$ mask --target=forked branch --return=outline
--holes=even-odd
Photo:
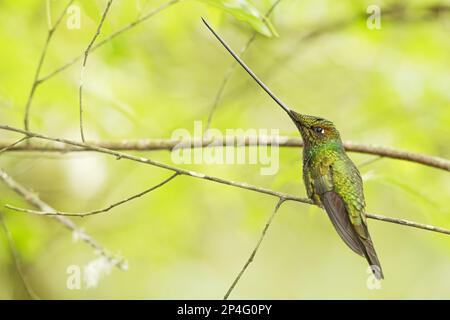
[[[97,38],[100,34],[102,27],[110,8],[112,4],[113,0],[109,0],[106,6],[102,15],[98,26],[95,33],[84,52],[84,57],[82,65],[80,74],[79,97],[79,122],[81,139],[84,143],[85,141],[83,122],[83,96],[84,74],[86,69],[86,65],[89,54],[92,47]]]
[[[285,200],[286,199],[280,198],[275,207],[273,211],[265,225],[265,226],[262,231],[261,235],[254,249],[247,260],[235,279],[226,293],[223,300],[227,300],[229,296],[234,289],[235,287],[246,270],[252,262],[265,236],[267,231],[271,224],[277,212]]]
[[[20,211],[32,214],[40,215],[53,216],[63,216],[82,217],[94,215],[102,213],[106,213],[114,208],[131,201],[138,198],[159,188],[169,182],[176,177],[179,173],[174,173],[169,177],[156,185],[130,197],[110,205],[106,208],[92,211],[75,213],[72,213],[60,211],[45,211],[33,210],[21,208],[7,204],[5,207],[12,210],[16,211]]]
[[[54,34],[56,30],[60,24],[62,20],[64,15],[74,0],[70,0],[65,7],[61,13],[53,26],[49,28],[43,49],[40,56],[36,71],[35,72],[34,78],[27,100],[25,108],[24,117],[24,126],[25,130],[29,130],[29,118],[30,110],[33,98],[37,88],[42,82],[40,78],[40,74],[48,49],[49,45]]]

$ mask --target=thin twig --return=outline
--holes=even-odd
[[[123,258],[111,253],[85,232],[76,225],[73,221],[66,217],[62,216],[51,216],[65,227],[78,235],[80,239],[81,239],[101,255],[108,259],[112,264],[123,270],[127,270],[127,263]],[[0,169],[0,179],[10,188],[30,204],[42,211],[49,212],[54,212],[56,211],[49,205],[40,199],[38,195],[32,192],[17,182],[4,171],[5,170]]]
[[[79,122],[81,139],[84,143],[85,141],[83,123],[83,85],[84,79],[83,79],[86,67],[87,60],[91,49],[98,36],[100,35],[102,27],[110,8],[112,4],[113,0],[109,0],[102,15],[101,19],[95,33],[84,52],[84,57],[80,73],[79,97]]]
[[[51,9],[50,0],[46,0],[46,9],[47,17],[48,29],[51,29],[52,28],[52,24]]]
[[[383,146],[372,145],[366,144],[362,144],[348,141],[344,143],[345,149],[349,151],[367,154],[377,155],[383,157],[413,162],[447,171],[450,171],[450,161],[444,158],[416,153],[411,152],[392,148]]]
[[[19,139],[11,144],[1,148],[0,150],[0,154],[1,154],[7,151],[8,150],[9,150],[22,142],[29,139],[29,137],[25,136],[20,139]]]
[[[30,132],[17,128],[4,125],[0,125],[0,129],[21,133],[33,138],[37,138],[46,140],[53,141],[89,149],[89,150],[111,155],[119,159],[125,159],[161,168],[175,172],[179,174],[211,181],[218,183],[232,186],[267,194],[273,196],[282,197],[288,200],[293,200],[305,203],[313,203],[310,199],[298,197],[297,196],[285,195],[279,192],[245,183],[228,180],[189,170],[179,168],[144,157],[140,157],[121,152],[116,151],[101,147],[89,145],[89,144],[61,138],[52,138],[41,134]]]
[[[395,218],[388,217],[376,214],[367,213],[366,215],[368,219],[369,218],[377,220],[386,222],[390,222],[401,225],[425,230],[435,232],[441,233],[445,234],[450,235],[450,230],[435,226],[411,221],[403,219]]]
[[[33,210],[22,208],[10,205],[5,205],[6,208],[16,211],[22,212],[39,215],[54,216],[65,216],[82,217],[94,215],[107,212],[116,207],[135,199],[140,197],[152,191],[161,187],[176,177],[179,173],[174,173],[169,177],[156,185],[141,192],[125,199],[110,205],[103,209],[86,212],[72,213],[60,211],[46,211],[48,212],[43,211]]]
[[[68,7],[72,4],[74,0],[70,0],[58,18],[53,27],[49,28],[43,49],[40,56],[37,68],[35,72],[34,78],[27,100],[25,108],[24,119],[24,126],[25,130],[29,130],[29,115],[32,102],[35,92],[39,84],[42,83],[39,78],[42,67],[48,50],[49,45],[54,33],[62,20],[63,17],[66,12]]]
[[[223,300],[227,300],[229,296],[250,264],[251,264],[264,238],[268,229],[270,226],[277,212],[282,204],[285,200],[286,199],[280,198],[276,205],[265,226],[262,231],[261,235],[253,251],[252,252],[244,265],[233,282],[224,296]]]
[[[309,199],[283,193],[269,189],[253,185],[246,183],[238,182],[217,177],[198,172],[179,168],[147,158],[134,156],[129,154],[108,149],[62,138],[53,138],[43,135],[4,125],[0,125],[0,129],[16,132],[35,138],[63,143],[93,151],[114,156],[118,159],[125,159],[153,166],[176,172],[180,175],[184,175],[217,183],[235,187],[273,196],[284,199],[285,201],[290,200],[310,204],[314,203]],[[397,224],[404,225],[437,232],[446,234],[450,234],[449,230],[402,219],[392,218],[379,215],[369,214],[366,217],[373,219]],[[41,210],[43,211],[54,211],[53,209],[49,210]],[[55,217],[63,218],[60,215]]]
[[[124,32],[136,26],[150,18],[158,13],[171,6],[183,0],[171,0],[137,19],[114,32],[110,35],[105,38],[92,47],[92,51],[94,51],[112,40]],[[48,74],[39,79],[39,82],[44,82],[65,70],[79,61],[82,57],[82,55],[74,58],[70,61],[60,67],[59,67],[52,71]]]
[[[90,142],[88,145],[118,151],[140,151],[171,150],[176,147],[181,149],[182,148],[216,147],[221,146],[249,147],[261,145],[287,147],[304,147],[301,138],[288,137],[282,136],[278,137],[264,136],[227,136],[225,139],[214,138],[214,140],[206,139],[179,140],[173,139],[147,139],[127,140],[114,142],[110,141],[104,141]],[[435,156],[431,156],[388,147],[357,143],[349,141],[344,141],[343,144],[347,151],[373,155],[412,162],[439,169],[450,171],[450,160]],[[70,152],[92,151],[92,149],[65,144],[66,145],[45,145],[28,143],[30,144],[16,146],[9,148],[6,152],[16,151],[37,152],[59,152],[63,153]],[[7,126],[0,126],[0,128],[8,130],[15,131],[14,128]],[[9,145],[9,142],[0,142],[0,147],[5,147]],[[24,130],[22,133],[26,134]]]
[[[234,71],[238,65],[234,60],[226,71],[221,83],[215,96],[214,101],[210,110],[205,128],[205,132],[210,128],[213,116],[219,104],[221,98],[226,87],[226,86],[230,79]],[[239,54],[242,58],[246,52],[251,45],[255,40],[257,35],[257,31],[255,30],[241,49],[240,48]],[[276,0],[266,13],[265,16],[267,19],[282,0]]]
[[[373,158],[363,162],[357,165],[358,168],[361,168],[369,165],[379,161],[383,159],[383,156],[377,156]]]
[[[4,213],[0,212],[0,223],[8,243],[9,248],[14,262],[15,267],[20,278],[27,293],[31,299],[36,300],[41,300],[34,291],[29,283],[25,274],[22,268],[21,260],[18,252],[15,246],[13,238],[11,233],[4,220],[3,214]]]

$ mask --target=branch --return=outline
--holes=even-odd
[[[25,130],[29,130],[29,115],[30,109],[35,92],[38,86],[42,82],[39,78],[43,63],[45,59],[49,45],[54,33],[62,20],[62,19],[68,8],[73,2],[75,0],[70,0],[60,15],[53,27],[51,27],[48,31],[43,50],[42,50],[41,54],[35,74],[34,78],[27,101],[25,108],[24,119],[24,126]]]
[[[273,196],[275,196],[286,201],[289,200],[300,202],[313,205],[313,202],[309,199],[287,194],[261,187],[256,186],[246,183],[238,182],[217,177],[194,171],[179,168],[147,158],[134,156],[129,154],[108,149],[62,138],[52,138],[44,135],[23,130],[5,125],[0,125],[0,129],[20,133],[28,136],[31,138],[35,138],[62,143],[113,156],[119,159],[125,159],[153,166],[157,167],[178,173],[180,175],[184,175],[217,183],[235,187]],[[450,234],[450,230],[445,229],[402,219],[386,217],[381,215],[367,214],[367,217],[373,219],[407,226],[446,234]],[[43,211],[54,211],[53,209],[49,210],[41,210]],[[60,215],[55,217],[63,218]]]
[[[83,103],[82,105],[83,99],[83,77],[85,72],[87,60],[91,49],[95,41],[100,34],[102,27],[110,8],[112,4],[113,0],[109,0],[102,15],[101,19],[95,33],[93,37],[89,43],[84,53],[84,58],[80,74],[79,97],[79,120],[81,140],[85,142],[84,132],[83,125]]]
[[[441,233],[445,234],[450,235],[450,230],[430,225],[414,222],[408,220],[383,216],[376,214],[366,213],[367,218],[375,219],[380,221],[389,222],[405,226],[410,227]]]
[[[207,123],[205,127],[205,132],[210,128],[213,116],[219,104],[221,98],[225,89],[225,88],[238,64],[234,60],[227,70],[216,94],[211,108],[208,116]],[[239,52],[239,56],[243,57],[245,53],[251,45],[255,40],[257,35],[257,31],[255,29],[252,34],[244,45]],[[265,15],[267,19],[282,0],[276,0],[270,8]]]
[[[12,143],[1,148],[0,150],[0,154],[1,154],[9,150],[24,141],[29,139],[29,137],[25,136]]]
[[[126,140],[117,142],[105,141],[89,142],[90,148],[75,146],[70,144],[60,145],[50,145],[30,144],[10,147],[4,151],[51,152],[59,152],[63,153],[70,152],[92,151],[92,146],[118,151],[140,151],[171,150],[176,147],[179,148],[189,148],[227,146],[251,146],[266,145],[270,146],[274,145],[282,147],[304,147],[301,138],[287,137],[283,136],[279,137],[261,136],[256,137],[252,136],[239,137],[235,136],[229,136],[223,139],[216,138],[212,139],[195,139],[182,141],[173,139],[150,139]],[[439,169],[450,171],[450,160],[440,157],[426,155],[388,147],[357,143],[349,141],[344,141],[344,146],[347,151],[373,155],[412,162]],[[13,127],[5,126],[0,126],[1,129],[15,131]],[[0,147],[6,148],[11,143],[4,142],[0,143]],[[26,134],[26,131],[16,131],[21,133]]]
[[[183,0],[171,0],[150,12],[137,19],[114,32],[110,35],[92,47],[92,51],[94,51],[112,40],[124,32],[128,30],[133,28],[143,22],[160,12],[169,7]],[[82,57],[82,55],[74,58],[70,61],[56,69],[39,79],[40,84],[41,83],[46,81],[65,70],[79,61]]]
[[[367,166],[376,162],[384,158],[381,156],[377,156],[373,158],[363,162],[359,164],[357,164],[357,167],[360,168]]]
[[[239,273],[226,293],[223,300],[227,300],[229,296],[239,281],[243,274],[246,270],[253,260],[265,236],[267,231],[273,220],[278,210],[282,204],[285,200],[284,198],[280,198],[276,205],[263,230],[262,231],[261,235],[254,249],[250,255],[248,259]]]
[[[8,243],[9,248],[17,271],[27,293],[31,299],[36,300],[40,300],[39,298],[32,288],[28,281],[22,268],[22,264],[21,263],[19,254],[15,246],[13,238],[11,233],[6,224],[4,220],[3,214],[4,213],[0,212],[0,224],[2,228]]]
[[[412,162],[439,169],[450,171],[450,160],[440,157],[421,154],[382,146],[372,145],[363,144],[346,141],[344,144],[345,149],[349,151],[367,154],[377,155],[383,157],[407,161]]]
[[[179,173],[175,173],[155,186],[154,186],[130,197],[110,205],[103,209],[86,212],[72,213],[65,212],[61,211],[46,211],[48,212],[43,211],[33,210],[22,208],[10,205],[5,205],[6,208],[16,211],[22,212],[39,215],[52,216],[65,216],[82,217],[99,214],[101,213],[105,213],[116,207],[133,200],[142,196],[152,191],[161,187],[176,177]]]
[[[79,142],[67,139],[57,138],[52,138],[44,135],[23,130],[18,128],[14,128],[6,125],[0,125],[0,129],[21,133],[30,137],[57,142],[83,148],[89,150],[111,155],[119,159],[125,159],[149,165],[176,172],[180,175],[184,175],[197,178],[211,181],[222,184],[228,185],[271,195],[284,198],[287,200],[292,200],[310,204],[313,202],[306,198],[296,197],[298,196],[285,195],[279,192],[245,183],[228,180],[189,170],[179,168],[147,158],[135,156],[101,147],[90,145],[86,143]]]
[[[60,216],[51,216],[56,220],[70,230],[77,233],[81,239],[95,250],[101,255],[108,259],[108,261],[112,264],[123,270],[127,270],[127,265],[125,260],[116,256],[108,251],[89,235],[79,228],[76,225],[73,221],[66,217]],[[33,206],[45,212],[56,212],[53,208],[39,198],[39,196],[30,191],[10,177],[4,170],[0,169],[0,178],[8,187],[14,191],[26,201]]]

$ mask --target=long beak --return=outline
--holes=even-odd
[[[243,68],[259,85],[281,108],[285,111],[298,127],[297,121],[298,122],[297,118],[295,116],[288,106],[284,103],[265,85],[247,65],[243,61],[230,47],[225,41],[225,40],[218,35],[214,30],[206,21],[203,17],[202,21],[213,34],[225,48]]]

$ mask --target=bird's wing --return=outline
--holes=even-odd
[[[355,252],[360,255],[364,256],[364,252],[361,245],[360,236],[353,225],[344,201],[341,196],[337,193],[333,179],[333,170],[331,165],[328,170],[321,175],[316,176],[314,179],[314,192],[319,195],[322,204],[336,230],[345,243]]]
[[[364,198],[362,192],[362,181],[357,169],[348,171],[349,166],[340,167],[335,165],[331,165],[314,179],[314,192],[319,195],[322,204],[336,230],[345,243],[355,252],[360,255],[365,257],[369,263],[377,279],[382,279],[384,276],[367,227],[364,211]],[[347,205],[340,193],[345,193],[347,196]]]
[[[362,256],[364,256],[364,253],[361,247],[358,235],[350,221],[348,214],[343,201],[335,191],[331,191],[323,194],[321,197],[322,202],[325,209],[336,230],[341,237],[344,241],[353,251]]]

